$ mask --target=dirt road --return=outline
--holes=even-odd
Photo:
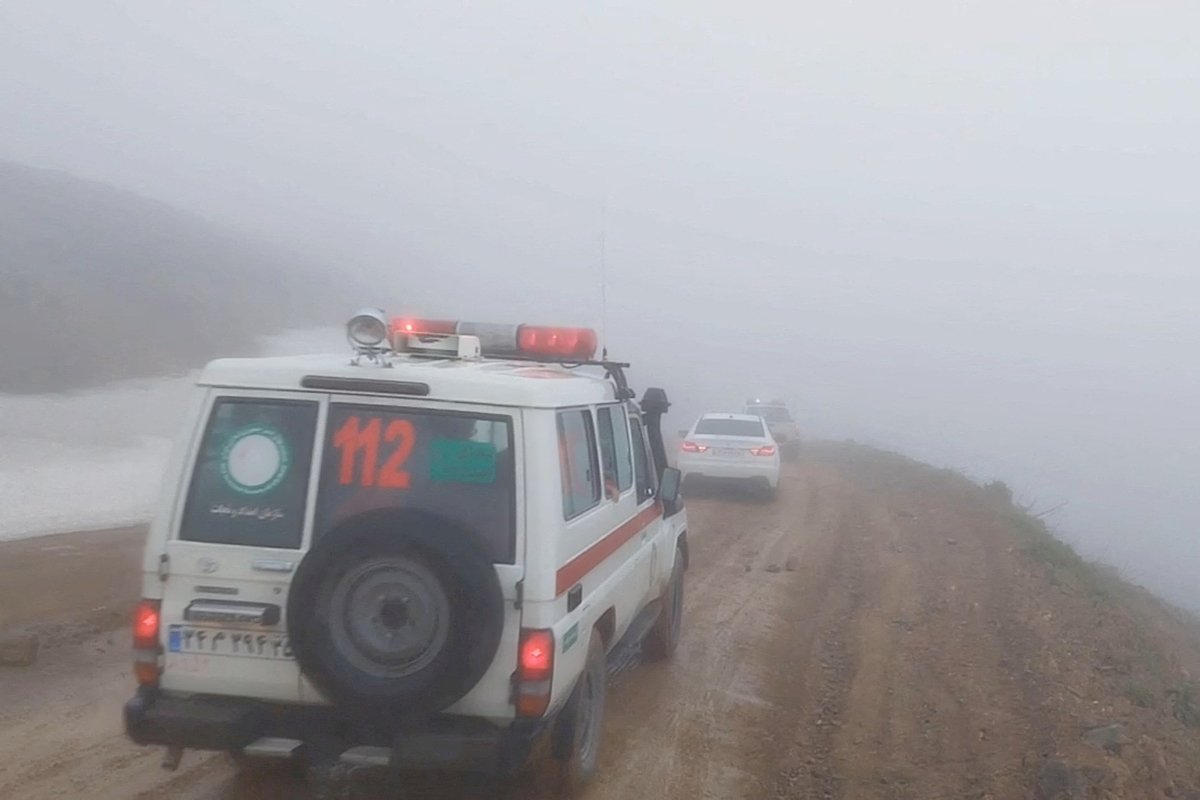
[[[900,470],[830,448],[789,467],[777,503],[723,496],[690,499],[692,558],[688,579],[684,636],[678,655],[669,664],[641,665],[635,652],[620,652],[611,664],[612,686],[601,776],[587,794],[589,800],[728,798],[1029,798],[1032,760],[1052,753],[1061,737],[1045,716],[1046,688],[1033,671],[1033,609],[1010,577],[1019,573],[1009,540],[977,500],[929,470]],[[131,690],[127,631],[92,635],[49,649],[36,669],[0,671],[0,798],[178,798],[182,800],[299,797],[300,787],[282,776],[265,782],[238,778],[225,757],[188,754],[178,773],[161,772],[158,752],[134,748],[120,735],[119,708]],[[403,797],[496,797],[494,789],[429,784]],[[550,796],[534,778],[510,793],[521,800]]]

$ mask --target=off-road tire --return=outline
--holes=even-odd
[[[654,625],[644,638],[642,646],[644,656],[649,660],[655,661],[669,659],[677,649],[682,627],[685,577],[684,556],[681,549],[677,549],[671,577],[661,599],[662,609]]]
[[[474,534],[434,515],[389,509],[357,516],[324,535],[301,562],[289,592],[287,622],[292,648],[303,671],[332,701],[355,714],[386,718],[415,713],[435,712],[455,702],[473,688],[493,661],[503,629],[504,599],[494,567]]]
[[[605,715],[607,670],[604,640],[598,631],[593,631],[590,637],[584,670],[558,722],[554,754],[558,761],[558,779],[560,796],[566,800],[579,797],[597,772]]]

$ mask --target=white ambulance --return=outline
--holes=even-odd
[[[556,761],[567,792],[577,791],[596,771],[604,715],[606,655],[621,641],[640,640],[648,657],[669,657],[679,641],[688,541],[677,471],[667,466],[660,424],[669,404],[663,390],[648,389],[639,405],[626,381],[624,364],[593,360],[597,342],[591,329],[398,319],[368,310],[350,320],[346,355],[215,360],[199,376],[194,409],[179,440],[146,546],[142,595],[133,626],[138,691],[124,708],[126,730],[135,743],[166,745],[171,768],[188,748],[229,752],[242,760],[282,757],[307,766],[322,787],[334,786],[352,769],[457,770],[514,774],[543,752]]]

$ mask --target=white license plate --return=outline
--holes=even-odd
[[[214,655],[267,659],[291,660],[293,655],[287,634],[281,634],[195,626],[171,625],[168,630],[168,648],[171,653]]]
[[[715,448],[715,454],[724,457],[741,457],[745,455],[745,451],[738,448]]]

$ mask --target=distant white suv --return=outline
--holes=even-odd
[[[747,400],[744,413],[759,416],[765,421],[785,457],[795,458],[800,450],[801,431],[784,401],[778,400],[763,401],[758,399]]]
[[[768,497],[773,497],[778,487],[780,476],[780,455],[778,446],[763,420],[758,415],[719,413],[710,413],[702,415],[689,430],[681,432],[682,439],[676,463],[688,487],[702,481],[741,482],[756,486]]]
[[[138,692],[125,706],[126,731],[135,742],[168,746],[168,766],[176,766],[184,748],[227,751],[237,756],[289,758],[307,765],[325,787],[356,767],[515,773],[544,748],[558,761],[566,791],[574,792],[595,773],[604,714],[606,654],[621,640],[640,638],[649,657],[669,657],[679,638],[688,543],[677,470],[667,467],[659,422],[669,405],[663,390],[650,389],[637,405],[620,364],[592,361],[597,337],[588,329],[397,320],[364,311],[347,328],[355,355],[215,361],[199,377],[195,407],[176,449],[145,551],[143,594],[133,625]]]

